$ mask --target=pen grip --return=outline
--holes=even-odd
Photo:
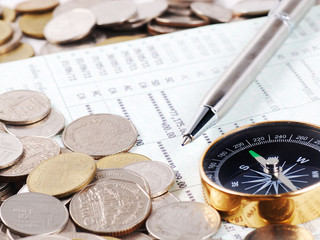
[[[262,69],[279,48],[289,35],[291,30],[287,23],[281,19],[276,17],[270,16],[267,21],[246,47],[234,61],[227,70],[209,91],[205,98],[203,99],[202,104],[203,105],[212,107],[216,112],[220,118],[230,109],[248,86],[257,76]],[[315,2],[314,0],[290,0],[281,2],[281,3],[275,12],[286,13],[294,23],[298,23]]]

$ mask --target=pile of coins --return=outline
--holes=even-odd
[[[220,5],[216,4],[214,0],[151,0],[144,1],[134,0],[119,0],[115,1],[105,0],[72,0],[59,5],[59,0],[28,0],[15,5],[15,11],[0,5],[0,42],[0,63],[31,57],[36,54],[31,45],[20,42],[22,36],[46,40],[39,53],[44,54],[89,47],[98,46],[155,35],[169,33],[195,27],[216,23],[223,23],[241,19],[248,17],[265,15],[273,7],[276,0],[242,0],[233,5],[232,9],[228,9]]]
[[[175,180],[175,174],[170,166],[161,162],[153,161],[144,155],[127,152],[135,145],[138,135],[136,128],[128,119],[112,114],[95,114],[82,117],[65,126],[64,116],[56,109],[51,108],[50,100],[42,93],[29,90],[14,90],[0,95],[0,119],[2,123],[2,131],[0,135],[0,180],[1,216],[0,239],[94,239],[144,239],[205,239],[215,234],[219,228],[221,220],[217,211],[203,203],[193,202],[182,202],[169,191]],[[61,148],[52,137],[60,133],[65,148]],[[187,214],[188,218],[183,217]]]

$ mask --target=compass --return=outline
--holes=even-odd
[[[266,225],[282,223],[291,224],[298,224],[320,217],[320,127],[302,122],[277,121],[275,122],[264,122],[245,126],[232,131],[224,135],[209,146],[202,157],[200,165],[200,172],[205,199],[211,205],[220,212],[223,219],[235,224],[251,227],[261,227]]]

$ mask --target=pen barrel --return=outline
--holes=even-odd
[[[202,100],[202,105],[212,107],[220,119],[234,104],[248,86],[257,76],[262,69],[290,34],[293,25],[297,24],[301,20],[311,7],[315,4],[315,0],[289,0],[287,1],[281,1],[275,10],[269,16],[266,22],[246,47],[234,61],[227,70],[209,91],[205,98]]]

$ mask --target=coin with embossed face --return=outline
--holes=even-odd
[[[77,194],[75,194],[70,203],[69,211],[71,216],[75,223],[85,230],[96,233],[109,235],[118,237],[132,232],[141,226],[151,211],[151,201],[148,195],[138,184],[130,182],[108,179],[110,180],[101,180],[89,185]]]
[[[43,94],[39,92],[30,90],[16,90],[12,91],[6,92],[0,95],[0,119],[5,123],[13,124],[17,125],[28,124],[33,123],[42,119],[48,115],[51,109],[50,100]]]
[[[24,193],[15,195],[7,199],[1,206],[0,210],[2,222],[10,229],[19,234],[25,236],[43,234],[50,234],[60,232],[67,224],[69,216],[68,211],[61,201],[49,195],[38,193]]]
[[[65,153],[52,157],[36,166],[29,175],[27,179],[27,183],[28,187],[31,192],[39,192],[44,193],[58,197],[65,197],[77,192],[89,184],[94,177],[96,172],[96,166],[95,162],[93,158],[85,154],[79,153]]]
[[[192,240],[209,239],[212,235],[216,233],[220,225],[221,221],[219,213],[211,207],[205,204],[198,202],[178,202],[169,204],[158,209],[150,215],[146,223],[147,231],[154,237],[161,240],[176,239]]]
[[[111,114],[96,114],[90,115],[78,119],[74,121],[66,127],[63,133],[63,142],[66,147],[76,152],[81,152],[92,156],[98,158],[117,153],[127,151],[135,144],[138,134],[133,124],[128,120],[123,117]]]
[[[47,137],[51,137],[55,135],[61,131],[64,128],[65,124],[65,119],[63,115],[57,110],[56,109],[52,109],[48,115],[43,119],[33,124],[25,125],[11,125],[7,124],[5,127],[7,131],[8,132],[18,137],[35,136]]]
[[[21,141],[17,138],[11,135],[11,134],[0,132],[0,169],[6,168],[12,165],[18,161],[21,157],[23,153],[23,147]]]
[[[140,175],[145,178],[147,182],[149,185],[151,193],[151,197],[154,198],[163,194],[167,192],[173,184],[174,182],[175,176],[174,172],[170,166],[161,162],[155,161],[145,161],[141,162],[138,162],[125,166],[124,169],[127,169],[139,174]]]
[[[0,171],[0,179],[10,181],[17,181],[29,174],[33,168],[42,162],[51,157],[58,155],[60,152],[60,148],[58,144],[53,140],[49,138],[41,137],[29,136],[31,137],[25,137],[20,139],[23,146],[24,152],[21,158],[17,163],[10,167]]]

